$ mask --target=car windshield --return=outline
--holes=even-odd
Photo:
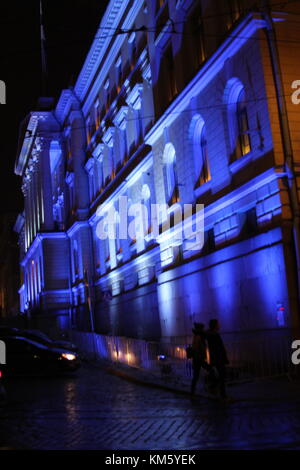
[[[40,345],[48,346],[48,347],[52,345],[51,341],[45,340],[35,335],[24,333],[22,332],[18,334],[18,336]]]
[[[37,330],[27,330],[25,331],[24,332],[24,336],[29,336],[33,338],[36,337],[37,339],[41,339],[47,342],[52,342],[52,338],[51,340],[46,334],[41,331]]]
[[[20,350],[20,351],[29,345],[40,349],[47,349],[46,346],[38,342],[33,341],[27,338],[20,336],[16,336],[14,337],[8,338],[7,342],[6,343],[8,347],[12,347],[14,349]]]

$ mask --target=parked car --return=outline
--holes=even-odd
[[[73,351],[48,346],[21,336],[8,336],[1,338],[5,341],[6,349],[6,364],[1,366],[1,372],[7,376],[16,375],[39,374],[46,375],[54,373],[67,372],[72,372],[76,370],[80,367],[80,361],[77,354]]]
[[[22,334],[20,335],[31,340],[36,341],[42,344],[48,345],[50,347],[66,349],[70,350],[68,351],[78,352],[78,350],[77,346],[73,343],[69,341],[61,340],[55,340],[51,339],[48,335],[43,332],[39,330],[33,330],[28,329],[24,330],[20,330]]]
[[[78,349],[76,345],[69,341],[61,340],[55,340],[51,339],[48,335],[43,332],[39,330],[25,329],[14,328],[5,326],[0,326],[0,337],[15,336],[21,336],[25,338],[31,339],[31,340],[45,345],[50,347],[57,348],[68,349],[69,351],[78,352]]]
[[[14,336],[18,334],[21,330],[17,328],[5,326],[0,326],[0,338],[3,337],[10,336]]]

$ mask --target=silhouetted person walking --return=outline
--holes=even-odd
[[[226,350],[222,339],[219,333],[220,327],[219,323],[217,319],[212,319],[209,323],[209,329],[206,334],[210,358],[210,365],[216,369],[218,373],[218,381],[220,392],[221,398],[226,399],[227,397],[225,385],[226,373],[226,365],[229,363]]]
[[[192,361],[193,367],[193,375],[191,387],[191,395],[194,395],[195,389],[200,376],[201,367],[208,371],[211,371],[211,367],[206,361],[206,344],[204,328],[204,324],[200,323],[194,323],[194,329],[192,330],[193,334],[193,344],[192,342],[193,357]]]

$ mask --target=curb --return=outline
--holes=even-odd
[[[106,372],[127,381],[150,388],[154,388],[159,389],[170,392],[179,394],[187,397],[194,398],[199,397],[214,401],[220,401],[218,397],[199,392],[195,392],[194,396],[191,397],[190,391],[182,388],[178,388],[166,385],[162,383],[157,382],[158,378],[154,377],[152,381],[147,378],[138,377],[126,371],[119,368],[114,368],[109,364],[105,361],[98,361],[89,362],[96,366],[102,366]]]
[[[106,368],[105,371],[111,374],[119,377],[125,380],[142,385],[147,386],[150,388],[157,388],[185,395],[190,395],[189,391],[173,388],[163,384],[153,382],[149,382],[140,378],[134,377],[131,375],[123,371],[110,368]]]

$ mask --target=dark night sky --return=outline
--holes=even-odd
[[[7,104],[0,107],[0,212],[22,210],[21,178],[14,175],[14,166],[17,148],[19,123],[28,112],[34,108],[38,97],[41,93],[41,68],[39,30],[39,0],[29,0],[23,1],[9,0],[1,3],[0,30],[0,79],[5,81],[7,93]],[[47,41],[48,75],[48,95],[58,98],[61,90],[75,83],[108,2],[107,0],[43,0],[45,33]]]

